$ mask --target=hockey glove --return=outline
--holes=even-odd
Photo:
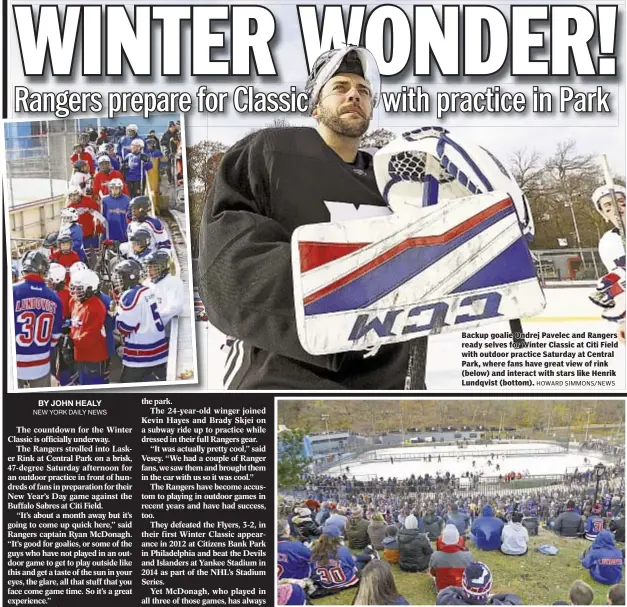
[[[602,318],[615,322],[625,318],[625,285],[626,279],[625,268],[621,267],[616,267],[613,271],[605,275],[598,281],[596,291],[588,297],[594,304],[603,308]]]

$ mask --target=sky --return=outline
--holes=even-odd
[[[545,79],[541,83],[542,89],[558,95],[560,86],[571,86],[578,91],[594,92],[599,84],[610,93],[611,114],[567,113],[535,114],[529,111],[522,114],[449,114],[439,121],[433,112],[401,115],[385,112],[381,106],[375,111],[371,127],[386,127],[399,134],[408,129],[431,125],[445,126],[459,136],[476,141],[506,161],[517,150],[537,151],[541,156],[551,155],[558,143],[571,139],[575,140],[579,152],[597,155],[607,152],[612,169],[619,174],[625,174],[625,120],[624,45],[623,36],[619,36],[617,52],[620,77],[584,79],[573,76],[551,82]],[[24,76],[15,27],[10,27],[9,64],[10,97],[16,85],[26,85],[32,91],[100,91],[105,95],[111,91],[187,91],[194,95],[199,86],[205,85],[212,91],[232,92],[235,87],[253,85],[257,91],[283,91],[293,85],[302,91],[307,71],[296,4],[269,0],[263,3],[273,12],[277,25],[277,38],[272,50],[279,76],[270,81],[256,77],[193,77],[189,75],[190,47],[189,35],[183,34],[183,77],[167,80],[159,75],[146,78],[122,77],[118,78],[96,77],[87,78],[80,75],[80,51],[77,52],[78,75],[64,78],[28,78]],[[315,125],[313,120],[298,114],[239,114],[231,109],[223,113],[203,113],[193,110],[186,114],[186,135],[188,145],[206,139],[232,144],[252,129],[268,125],[275,118],[285,118],[295,125]],[[433,102],[438,92],[474,92],[498,85],[502,91],[530,93],[534,80],[530,78],[518,81],[507,74],[478,80],[471,77],[445,78],[438,75],[428,78],[414,77],[409,69],[409,76],[383,78],[383,92],[399,91],[401,86],[422,86]],[[156,38],[153,50],[158,70],[160,49],[159,34]],[[35,118],[34,114],[14,113],[10,107],[9,117],[27,119]],[[413,4],[403,0],[395,3],[410,11]],[[594,11],[598,3],[578,2]],[[502,2],[495,5],[507,12],[509,2]],[[13,5],[28,4],[27,0],[16,0]],[[172,3],[158,0],[154,4]],[[624,2],[621,7],[624,23]],[[54,4],[47,0],[40,4]]]

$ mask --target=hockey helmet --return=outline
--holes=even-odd
[[[65,267],[58,263],[51,263],[48,270],[46,278],[52,288],[58,288],[62,287],[65,281],[67,271]]]
[[[307,80],[305,90],[309,97],[309,115],[320,101],[320,93],[325,84],[338,72],[358,74],[364,78],[370,87],[372,108],[376,107],[379,101],[381,85],[381,79],[375,58],[370,51],[363,47],[349,45],[339,49],[333,49],[321,54],[315,61]]]
[[[138,138],[131,140],[131,148],[137,147],[143,150],[145,146],[143,139]]]
[[[23,274],[40,274],[42,277],[46,275],[50,265],[48,258],[40,251],[29,251],[23,256],[21,264]]]
[[[83,192],[79,186],[75,184],[71,184],[68,188],[67,193],[67,197],[70,202],[80,202],[83,196]]]
[[[71,275],[72,275],[77,272],[84,270],[89,269],[87,265],[83,262],[79,261],[71,265],[69,270],[70,274]]]
[[[100,170],[105,174],[111,172],[111,160],[109,156],[105,154],[98,157],[97,162]]]
[[[152,235],[147,229],[139,228],[129,237],[134,253],[141,253],[148,248],[152,239]]]
[[[121,296],[123,292],[139,284],[141,280],[142,270],[141,264],[136,259],[128,259],[119,263],[113,268],[112,277],[112,281],[113,287],[117,295]]]
[[[78,160],[73,163],[73,169],[80,172],[88,172],[89,169],[87,161],[83,160]]]
[[[61,221],[67,223],[73,223],[77,222],[79,217],[77,209],[71,207],[67,207],[61,210]],[[78,193],[81,194],[80,189],[78,189]]]
[[[138,129],[137,125],[133,124],[129,124],[126,128],[126,136],[130,137],[134,137],[137,135]]]
[[[63,252],[70,252],[72,249],[73,240],[69,231],[63,231],[59,233],[57,238],[57,242],[59,249]],[[64,245],[69,245],[65,248]]]
[[[56,231],[50,233],[46,235],[42,244],[43,248],[46,249],[50,249],[56,246],[57,244],[58,232]]]
[[[153,283],[157,283],[164,278],[170,273],[170,264],[171,258],[169,252],[163,249],[158,249],[148,254],[144,259],[144,263],[146,270],[148,276]]]
[[[130,201],[129,206],[131,213],[133,219],[139,221],[144,221],[149,214],[152,207],[150,200],[147,196],[137,196]]]
[[[71,274],[70,282],[70,292],[71,296],[81,302],[96,294],[99,287],[99,278],[96,272],[89,269],[84,269]]]
[[[594,205],[598,212],[602,213],[601,204],[601,200],[607,196],[611,201],[611,188],[605,184],[600,186],[596,189],[592,195],[592,201]],[[613,189],[615,196],[618,200],[622,196],[622,200],[624,201],[626,197],[626,190],[624,186],[618,185],[614,185]]]
[[[118,178],[113,178],[108,183],[108,187],[109,191],[114,197],[118,197],[121,193],[123,189],[123,184],[122,180]],[[113,189],[118,190],[114,195]]]

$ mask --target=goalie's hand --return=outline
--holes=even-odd
[[[595,304],[606,309],[615,308],[617,304],[620,304],[620,300],[623,300],[622,304],[623,314],[625,307],[624,300],[626,275],[624,267],[616,267],[613,271],[607,274],[600,279],[597,284],[596,291],[588,297]]]

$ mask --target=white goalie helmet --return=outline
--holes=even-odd
[[[603,198],[607,196],[611,196],[611,188],[605,184],[600,186],[596,189],[592,195],[592,201],[597,211],[601,212],[601,207],[600,203]],[[614,185],[613,189],[615,195],[622,195],[623,198],[626,198],[626,190],[624,186],[618,185]]]
[[[60,214],[62,223],[73,223],[77,222],[79,217],[77,209],[68,207],[63,209]]]
[[[88,269],[84,269],[71,274],[70,283],[70,292],[72,296],[80,301],[83,301],[97,292],[99,287],[99,278],[96,272]]]
[[[54,285],[65,281],[66,275],[66,269],[63,265],[56,263],[51,263],[46,277],[49,282]]]
[[[533,238],[534,226],[529,202],[511,174],[499,160],[485,148],[452,135],[449,131],[441,127],[427,127],[404,133],[374,154],[374,170],[378,187],[389,206],[397,213],[410,208],[431,206],[439,201],[495,191],[507,193],[513,201],[522,231],[529,240]]]
[[[87,265],[83,262],[79,261],[71,265],[69,271],[71,276],[80,271],[89,269]]]
[[[142,149],[143,149],[145,145],[143,140],[138,138],[131,140],[131,146],[138,146]]]

